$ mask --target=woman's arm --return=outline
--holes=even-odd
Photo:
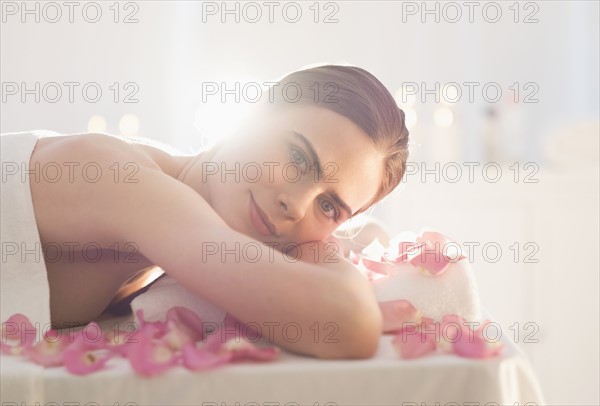
[[[285,259],[281,253],[231,229],[195,191],[160,172],[144,169],[139,175],[140,184],[121,190],[136,209],[124,214],[120,221],[114,223],[115,231],[121,239],[137,241],[141,252],[184,286],[227,311],[245,323],[257,323],[265,335],[273,325],[272,336],[268,338],[287,349],[324,358],[371,357],[376,350],[381,329],[377,303],[369,284],[349,263],[339,262],[338,270]],[[261,247],[261,254],[257,262],[248,262],[243,255],[246,247]],[[218,254],[209,255],[208,251],[217,248]],[[147,199],[154,192],[154,198]]]

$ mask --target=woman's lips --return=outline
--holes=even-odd
[[[269,236],[276,236],[275,229],[273,225],[266,219],[266,216],[258,206],[254,200],[252,194],[250,194],[249,212],[249,216],[252,224],[262,235]]]

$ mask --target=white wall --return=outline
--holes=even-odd
[[[426,83],[429,89],[437,82],[497,82],[506,96],[497,103],[487,103],[478,91],[473,103],[464,100],[449,106],[427,99],[412,106],[418,115],[417,124],[411,128],[412,162],[429,164],[453,162],[486,162],[486,134],[495,133],[500,146],[494,150],[505,171],[499,183],[461,181],[454,183],[409,177],[402,193],[396,193],[376,208],[374,214],[385,220],[393,232],[432,226],[462,242],[498,243],[504,254],[497,264],[476,258],[474,265],[485,306],[501,322],[507,335],[516,321],[521,325],[520,343],[536,369],[549,404],[600,404],[598,387],[598,183],[598,131],[599,60],[598,1],[539,1],[519,4],[520,22],[515,24],[510,2],[499,2],[504,16],[496,23],[485,22],[481,12],[485,2],[475,11],[473,24],[467,21],[467,8],[460,2],[463,17],[458,23],[435,22],[431,14],[423,24],[419,15],[402,17],[408,2],[335,1],[337,23],[312,22],[311,2],[299,3],[304,15],[295,25],[283,19],[280,5],[271,24],[265,15],[257,24],[211,16],[203,23],[201,2],[135,2],[137,23],[114,23],[110,3],[101,3],[103,17],[95,25],[83,20],[80,7],[69,24],[64,6],[62,19],[55,24],[11,15],[3,8],[0,72],[3,84],[10,82],[33,84],[55,82],[99,83],[105,95],[96,103],[88,103],[77,92],[73,104],[65,96],[57,103],[26,101],[3,92],[0,128],[2,132],[41,128],[70,133],[87,131],[90,117],[98,113],[107,119],[107,132],[119,133],[118,119],[129,112],[140,118],[138,135],[164,141],[188,153],[217,138],[242,104],[228,103],[224,114],[220,102],[202,103],[202,82],[266,82],[309,63],[345,61],[371,70],[393,93],[405,82]],[[139,89],[136,103],[113,102],[111,84],[134,82]],[[510,103],[512,83],[521,83],[521,98],[527,93],[522,84],[532,81],[538,88],[536,103]],[[536,243],[538,263],[514,261],[513,243]],[[538,183],[515,182],[510,165],[517,160],[523,177],[527,161],[539,168]],[[449,128],[441,128],[432,120],[435,109],[451,107],[455,120]],[[538,343],[523,343],[524,324],[536,322]],[[495,107],[499,119],[490,124],[484,112]],[[521,21],[532,10],[539,22],[526,24]],[[332,9],[320,4],[321,18]],[[135,8],[122,8],[120,18]]]

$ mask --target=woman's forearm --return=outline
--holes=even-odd
[[[94,196],[104,211],[119,215],[104,218],[104,228],[111,230],[111,240],[135,241],[141,253],[183,286],[231,314],[242,322],[260,327],[265,337],[288,350],[324,358],[358,358],[371,356],[377,349],[382,323],[378,305],[368,281],[348,263],[340,262],[335,269],[320,266],[289,258],[273,248],[229,228],[206,201],[189,188],[158,173],[140,170],[138,174],[139,183],[127,186],[112,185],[110,199],[101,194]],[[150,201],[145,197],[152,194],[154,198]],[[97,191],[90,187],[90,193]]]
[[[264,336],[288,350],[312,355],[322,358],[355,358],[370,357],[376,349],[380,332],[377,303],[367,282],[351,264],[338,257],[339,262],[330,262],[325,266],[286,258],[278,251],[263,246],[259,261],[254,262],[229,260],[220,256],[218,261],[201,261],[195,266],[187,267],[187,272],[178,272],[174,277],[191,290],[227,311],[246,324],[260,327]],[[232,230],[221,230],[219,237],[213,239],[219,246],[232,247],[239,243],[240,248],[252,246],[253,253],[258,246],[255,241]]]

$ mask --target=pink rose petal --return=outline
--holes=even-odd
[[[160,339],[165,342],[175,351],[180,351],[185,345],[190,343],[194,343],[195,341],[191,339],[187,332],[183,330],[182,326],[176,322],[172,320],[168,320],[167,323],[168,330]]]
[[[143,309],[139,309],[136,311],[136,315],[139,321],[139,332],[143,331],[145,335],[146,334],[150,334],[150,336],[156,338],[161,337],[168,331],[167,322],[165,321],[160,321],[150,322],[145,320],[143,316]]]
[[[182,360],[185,367],[191,370],[200,370],[213,368],[227,363],[231,361],[233,357],[233,352],[226,352],[216,353],[209,351],[204,348],[198,348],[193,344],[186,344],[182,350]]]
[[[103,334],[98,337],[89,336],[85,333],[76,336],[73,342],[68,345],[63,354],[63,361],[66,369],[70,372],[77,375],[86,375],[104,368],[107,361],[118,354],[110,351]],[[101,331],[99,326],[95,322],[91,322],[86,327],[91,325],[96,327]]]
[[[127,357],[127,352],[130,346],[138,342],[137,335],[138,331],[129,331],[121,329],[111,329],[104,333],[104,338],[106,343],[106,347],[114,353],[119,355],[123,357]]]
[[[207,337],[205,342],[201,349],[217,355],[231,354],[231,361],[242,360],[249,360],[268,361],[277,357],[280,352],[279,348],[274,346],[270,347],[258,347],[252,341],[258,341],[261,337],[260,333],[253,328],[246,325],[230,314],[228,312],[222,327]]]
[[[151,376],[163,373],[177,364],[179,360],[180,356],[173,351],[169,344],[156,339],[151,338],[144,334],[140,334],[138,343],[131,345],[127,353],[131,366],[139,375],[146,376]]]
[[[190,340],[194,342],[202,339],[204,335],[204,324],[201,318],[194,312],[186,307],[176,306],[168,310],[166,318],[168,322],[170,320],[177,322],[179,330],[187,336],[188,336]]]
[[[447,254],[448,248],[452,246],[457,247],[457,244],[450,244],[452,241],[447,237],[440,233],[429,231],[425,231],[417,239],[417,243],[423,244],[418,255],[409,260],[411,264],[424,273],[429,275],[436,276],[443,274],[451,264],[465,258],[463,255],[451,256]]]
[[[459,356],[471,358],[488,358],[498,355],[502,350],[504,346],[499,340],[493,342],[484,336],[485,326],[490,323],[487,319],[480,327],[473,331],[466,327],[463,329],[463,333],[453,344],[452,350]]]
[[[268,347],[259,347],[244,338],[240,340],[232,339],[226,342],[219,351],[220,353],[229,352],[233,355],[232,361],[240,360],[270,361],[277,358],[280,353],[280,349],[274,346]]]
[[[0,330],[1,338],[0,349],[2,353],[9,355],[22,355],[25,349],[32,346],[35,342],[37,335],[37,330],[26,316],[20,313],[16,313],[9,317],[7,321],[2,322]]]
[[[66,348],[68,347],[70,339],[68,335],[60,333],[56,330],[49,330],[44,335],[40,342],[25,349],[23,353],[28,359],[37,364],[46,367],[53,367],[63,365],[63,355]]]
[[[203,348],[214,353],[218,353],[226,342],[233,339],[237,340],[241,340],[244,334],[244,331],[248,330],[243,322],[240,321],[229,313],[227,313],[221,327],[211,334],[206,337],[205,336]]]
[[[2,322],[1,329],[1,337],[3,342],[7,339],[23,339],[23,342],[27,341],[27,336],[26,332],[35,332],[36,330],[28,318],[24,315],[20,313],[16,313],[9,317],[7,321]]]
[[[408,331],[404,329],[396,334],[392,341],[392,344],[397,353],[404,359],[412,359],[424,356],[435,351],[436,347],[435,337],[430,334],[426,334],[416,331]]]
[[[64,364],[66,369],[70,372],[77,375],[86,375],[97,371],[104,368],[107,361],[117,354],[109,351],[100,351],[86,350],[76,347],[69,347],[64,352]]]
[[[396,332],[402,329],[409,323],[420,324],[422,320],[422,316],[419,310],[414,307],[410,301],[402,299],[383,302],[379,302],[379,306],[383,317],[383,332],[386,333]]]

